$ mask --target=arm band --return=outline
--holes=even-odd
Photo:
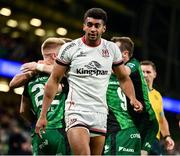
[[[42,72],[44,67],[44,64],[37,63],[36,70],[37,68],[37,70]]]
[[[167,137],[171,137],[171,135],[165,135],[163,138],[165,141]]]

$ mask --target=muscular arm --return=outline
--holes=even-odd
[[[28,72],[24,73],[16,74],[10,82],[9,85],[9,87],[13,89],[14,88],[20,87],[24,85],[26,85],[24,84],[28,82],[28,81],[32,76],[32,72]]]
[[[40,114],[40,116],[37,123],[36,122],[36,127],[35,131],[40,135],[38,136],[42,136],[40,134],[40,130],[43,128],[45,131],[45,127],[47,123],[46,116],[48,109],[53,100],[58,89],[59,83],[64,75],[65,72],[67,68],[66,66],[58,65],[56,62],[53,68],[52,72],[45,87],[43,99],[42,106],[42,110]]]
[[[20,114],[24,120],[25,120],[30,123],[34,122],[34,121],[36,118],[31,109],[31,102],[29,98],[23,95],[21,97],[20,112]]]
[[[51,74],[45,87],[43,99],[42,110],[40,116],[42,117],[46,117],[46,114],[48,109],[56,94],[58,90],[60,80],[61,80],[64,75],[65,71],[66,71],[66,67],[64,66],[59,65],[55,63],[54,67]]]
[[[127,73],[124,65],[121,65],[113,68],[114,72],[116,75],[119,81],[120,85],[120,86],[124,92],[128,97],[130,99],[131,99],[135,98],[135,94],[134,87],[130,78],[128,75],[128,73]]]
[[[163,136],[170,135],[168,122],[167,121],[164,115],[160,117],[159,123],[160,127],[160,131],[162,135]]]
[[[50,74],[51,74],[53,66],[53,65],[40,64],[43,65],[42,71],[41,71],[38,69],[37,68],[37,64],[39,63],[33,62],[29,62],[31,63],[26,63],[22,65],[21,69],[23,73],[17,74],[14,76],[9,85],[10,88],[15,88],[20,87],[26,84],[31,77],[38,72],[43,72]]]
[[[42,61],[38,61],[38,63],[35,62],[31,62],[23,64],[21,68],[22,72],[26,72],[30,71],[37,72],[44,72],[50,74],[51,74],[53,67],[53,65],[47,64],[46,63],[48,62]]]
[[[120,65],[120,66],[113,67],[114,72],[116,75],[119,81],[120,84],[120,88],[121,87],[123,91],[127,96],[130,100],[131,103],[134,107],[136,111],[141,111],[142,109],[142,104],[136,99],[134,87],[132,82],[130,78],[131,77],[129,77],[124,65]]]
[[[44,64],[43,71],[44,72],[48,74],[51,74],[53,67],[53,65],[48,65]]]
[[[168,150],[172,150],[174,147],[174,142],[170,135],[169,126],[166,118],[163,114],[163,116],[161,116],[159,121],[160,131],[163,137],[166,137],[165,140],[166,148]],[[165,136],[169,136],[167,137]]]
[[[131,69],[126,65],[125,64],[125,69],[128,75],[132,74],[131,73]]]

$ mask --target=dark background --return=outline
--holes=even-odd
[[[65,28],[69,31],[65,37],[74,39],[83,35],[82,24],[84,12],[91,7],[101,7],[107,12],[108,16],[107,30],[103,37],[108,40],[115,36],[130,36],[135,43],[135,48],[134,55],[141,61],[145,59],[151,60],[156,64],[157,68],[158,76],[155,82],[155,88],[160,91],[163,96],[172,97],[170,98],[180,99],[180,85],[179,81],[180,75],[180,56],[179,52],[180,46],[179,41],[180,43],[180,0],[38,0],[0,0],[0,8],[7,7],[13,11],[9,17],[0,15],[0,58],[23,62],[34,61],[41,59],[40,47],[42,42],[51,35],[46,35],[43,37],[36,36],[34,32],[36,28],[29,25],[27,30],[23,30],[21,27],[11,28],[5,25],[9,18],[17,20],[19,22],[23,21],[28,23],[30,19],[34,17],[42,20],[41,29],[54,31],[54,36],[61,37],[55,33],[55,29],[60,26]],[[19,107],[20,100],[20,96],[13,93],[13,91],[6,93],[0,92],[0,108],[5,112],[7,109],[9,114],[16,118],[18,116],[16,113]],[[170,112],[164,112],[168,120],[172,136],[178,142],[180,138],[178,122],[179,122],[180,115]],[[18,37],[12,34],[16,32],[20,33]]]

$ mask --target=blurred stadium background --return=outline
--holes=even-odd
[[[18,112],[22,87],[17,90],[10,90],[7,86],[13,75],[10,73],[17,72],[13,67],[20,64],[25,62],[34,61],[41,59],[40,46],[43,40],[50,36],[68,37],[74,39],[83,35],[82,26],[83,15],[86,10],[92,7],[100,7],[107,11],[108,15],[107,31],[103,37],[109,39],[113,36],[128,36],[132,38],[135,43],[135,55],[140,61],[146,59],[154,61],[157,66],[158,77],[155,83],[155,88],[161,92],[164,97],[175,99],[175,101],[171,101],[171,99],[166,99],[165,114],[169,123],[171,133],[176,145],[175,150],[168,154],[176,154],[180,152],[180,133],[179,129],[180,111],[180,85],[179,81],[180,77],[180,43],[180,0],[174,0],[106,0],[43,0],[39,1],[35,0],[0,0],[0,138],[0,154],[7,154],[9,148],[11,154],[14,144],[13,140],[17,140],[20,142],[16,142],[16,147],[21,146],[23,154],[30,154],[31,152],[29,148],[30,142],[29,125],[26,123],[19,117]],[[20,63],[18,64],[11,63],[4,66],[3,62],[8,63],[5,61],[12,61]]]

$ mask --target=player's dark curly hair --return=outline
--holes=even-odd
[[[87,10],[85,14],[84,15],[84,23],[85,21],[87,18],[87,17],[91,17],[97,19],[102,19],[104,23],[105,26],[107,22],[107,14],[103,9],[99,8],[92,8],[88,10]]]

